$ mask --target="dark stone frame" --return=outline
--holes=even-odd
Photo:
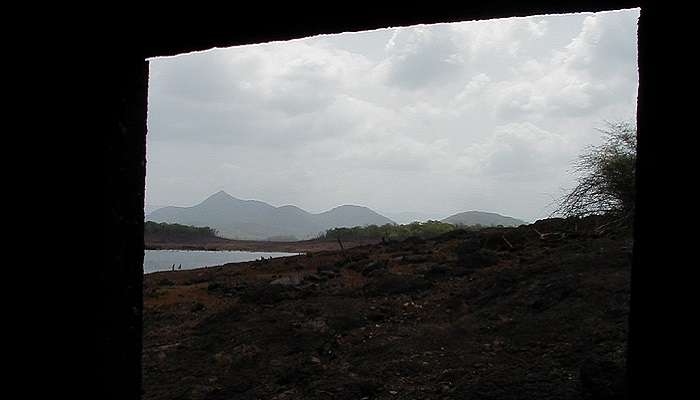
[[[255,13],[217,15],[217,10],[208,9],[207,23],[197,23],[197,15],[183,9],[172,19],[165,18],[163,10],[140,9],[126,26],[119,26],[115,41],[110,42],[114,51],[110,68],[112,75],[105,84],[110,112],[103,143],[105,191],[102,217],[105,222],[103,257],[97,284],[99,292],[97,327],[98,333],[94,350],[98,357],[96,382],[101,389],[96,398],[140,398],[142,387],[141,353],[142,347],[142,282],[144,203],[148,69],[147,58],[251,43],[299,38],[322,33],[336,33],[406,25],[559,13],[600,11],[641,7],[638,34],[639,87],[637,113],[638,137],[637,208],[635,222],[632,291],[628,353],[628,381],[630,393],[643,392],[650,395],[648,378],[656,373],[652,364],[646,357],[660,356],[660,350],[640,345],[641,332],[656,334],[662,329],[644,319],[638,310],[656,310],[647,296],[651,279],[650,272],[640,267],[661,259],[661,251],[651,243],[660,243],[658,237],[646,228],[662,222],[651,209],[654,188],[663,186],[668,168],[658,168],[658,162],[670,145],[649,132],[661,132],[671,115],[664,109],[662,75],[654,63],[654,59],[668,55],[663,34],[666,22],[661,13],[663,7],[642,1],[582,1],[566,2],[533,0],[520,4],[496,1],[421,8],[404,5],[400,9],[375,7],[370,14],[358,6],[340,11],[298,6],[279,7]]]

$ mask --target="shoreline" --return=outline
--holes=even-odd
[[[308,253],[311,252],[341,250],[337,241],[323,241],[313,240],[289,242],[255,241],[224,239],[213,242],[173,242],[145,240],[144,246],[146,250],[193,250],[216,251],[239,251],[262,252]],[[343,241],[343,248],[349,248],[374,244],[381,242],[378,238],[365,240]]]

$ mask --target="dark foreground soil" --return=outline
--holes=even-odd
[[[144,399],[564,399],[619,398],[624,373],[629,292],[631,236],[622,230],[601,232],[593,230],[607,221],[598,217],[581,220],[545,220],[526,227],[491,229],[478,232],[456,231],[428,241],[418,239],[354,247],[345,251],[321,251],[310,255],[244,263],[197,270],[155,273],[144,276]],[[558,232],[564,235],[539,235]]]

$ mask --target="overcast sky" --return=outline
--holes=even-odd
[[[221,189],[238,198],[262,200],[276,206],[292,204],[314,213],[344,204],[364,205],[380,212],[421,211],[440,219],[459,211],[484,210],[533,221],[548,216],[552,200],[575,184],[570,165],[586,146],[599,143],[605,120],[635,120],[638,82],[636,45],[638,9],[611,12],[542,16],[392,28],[228,48],[150,60],[146,195],[146,204],[192,206]]]

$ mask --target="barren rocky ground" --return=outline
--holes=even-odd
[[[629,298],[631,234],[623,228],[595,229],[608,222],[605,218],[593,217],[581,220],[550,219],[517,228],[493,228],[477,232],[455,231],[430,240],[411,238],[404,241],[364,245],[340,251],[319,251],[300,256],[211,267],[204,269],[147,274],[144,279],[144,399],[563,399],[618,398],[624,372]]]

